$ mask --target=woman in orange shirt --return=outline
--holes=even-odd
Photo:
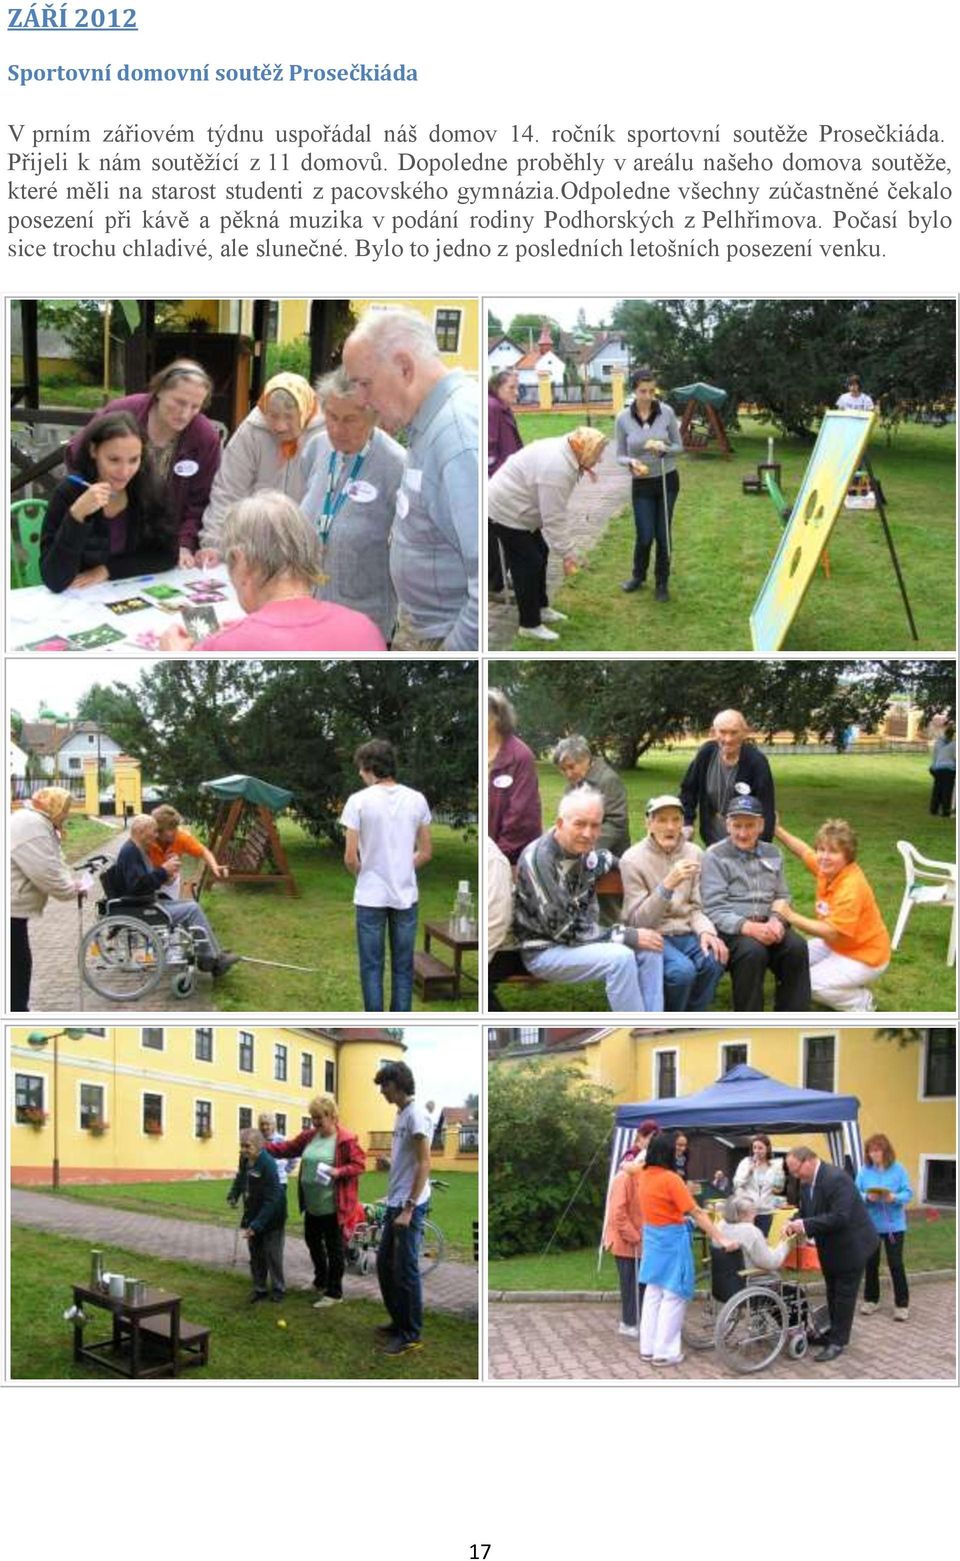
[[[856,833],[844,819],[828,819],[817,832],[813,848],[784,829],[778,817],[775,834],[816,879],[816,918],[804,916],[782,901],[774,901],[772,912],[811,937],[808,947],[812,998],[829,1009],[868,1013],[877,1007],[870,986],[888,969],[891,952],[891,941],[871,887],[856,859],[858,844]]]
[[[638,1278],[645,1288],[640,1324],[640,1357],[660,1366],[676,1366],[682,1361],[681,1336],[685,1307],[694,1294],[694,1264],[687,1216],[701,1228],[715,1246],[731,1251],[736,1244],[723,1240],[707,1214],[699,1208],[685,1183],[673,1168],[675,1148],[673,1134],[658,1132],[648,1145],[643,1169],[637,1173],[638,1200],[642,1219],[642,1256]]]

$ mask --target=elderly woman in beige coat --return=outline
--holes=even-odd
[[[666,1011],[702,1011],[710,1006],[728,957],[725,945],[704,910],[700,893],[701,849],[684,839],[684,816],[680,799],[669,794],[652,798],[646,808],[647,838],[627,851],[619,860],[624,891],[622,916],[626,924],[650,930],[661,936],[664,968],[664,1002]]]
[[[315,439],[323,433],[324,421],[314,389],[302,375],[284,372],[270,378],[256,406],[234,432],[223,453],[203,518],[197,562],[204,566],[217,563],[222,553],[221,534],[227,511],[240,500],[264,491],[279,492],[298,505],[304,495],[307,479],[304,458]]]
[[[29,919],[41,916],[49,898],[70,900],[86,886],[84,879],[76,877],[63,858],[60,841],[71,804],[71,793],[64,788],[52,786],[39,789],[10,819],[10,942],[11,1012],[28,1012],[32,967],[32,959],[28,929]]]

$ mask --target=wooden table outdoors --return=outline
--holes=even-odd
[[[182,1366],[207,1363],[206,1342],[209,1330],[181,1323],[181,1296],[165,1290],[146,1288],[143,1302],[135,1304],[84,1285],[73,1285],[74,1305],[84,1311],[92,1307],[111,1313],[112,1332],[109,1338],[85,1345],[82,1324],[74,1319],[73,1359],[77,1362],[86,1362],[102,1366],[118,1375],[133,1379],[144,1379],[178,1374]]]
[[[479,988],[479,982],[462,967],[464,952],[476,951],[479,947],[477,923],[471,923],[472,931],[466,934],[451,930],[450,919],[426,922],[424,928],[424,950],[415,954],[414,963],[415,984],[420,993],[426,1000],[447,990],[452,997],[460,998],[463,979],[471,981]],[[430,950],[433,939],[453,950],[453,966],[437,958]]]

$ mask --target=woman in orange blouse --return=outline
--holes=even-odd
[[[813,848],[784,829],[778,818],[774,834],[800,860],[816,880],[815,918],[804,916],[782,901],[773,902],[773,912],[811,938],[808,946],[812,999],[831,1009],[863,1012],[875,1010],[876,1004],[869,987],[887,970],[891,953],[890,939],[870,884],[856,861],[858,842],[856,833],[844,819],[827,820],[816,834]]]

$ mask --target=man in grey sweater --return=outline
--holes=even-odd
[[[751,795],[734,796],[726,808],[727,840],[712,845],[702,858],[701,883],[703,907],[728,948],[734,1010],[741,1012],[763,1012],[764,1003],[764,979],[768,968],[773,971],[776,987],[775,1010],[805,1013],[810,1008],[811,996],[807,947],[803,938],[771,912],[775,899],[790,901],[781,851],[761,839],[764,826],[764,809],[759,799]]]
[[[371,405],[387,427],[407,426],[409,435],[407,465],[398,495],[391,544],[391,572],[400,606],[400,623],[392,648],[408,650],[439,649],[474,650],[478,649],[478,526],[479,406],[477,389],[462,372],[446,368],[429,321],[415,310],[369,310],[344,344],[343,363],[361,403]]]

